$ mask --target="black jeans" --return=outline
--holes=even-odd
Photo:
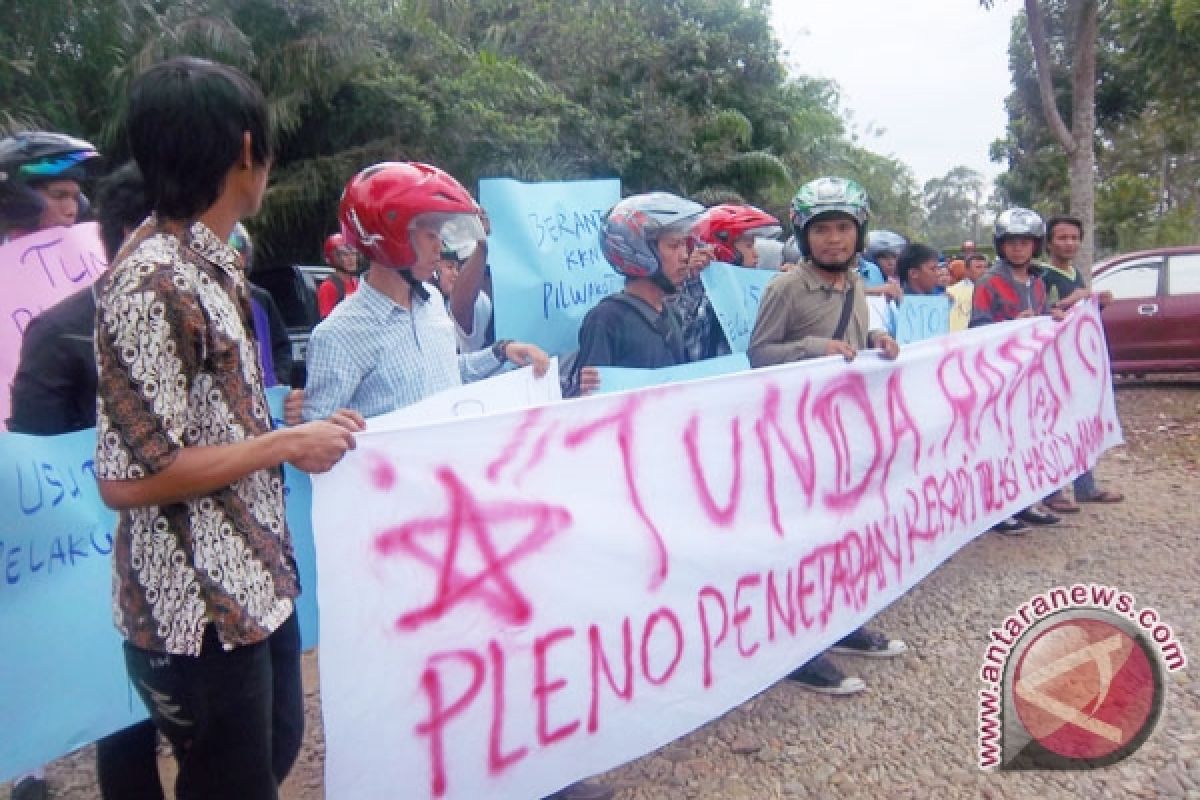
[[[157,756],[157,731],[152,721],[145,720],[97,741],[97,773],[101,796],[106,800],[163,800],[164,796],[158,771]]]
[[[291,769],[302,743],[304,718],[299,629],[295,614],[262,643],[224,650],[212,625],[206,629],[200,657],[177,656],[143,650],[125,642],[126,668],[154,723],[172,745],[179,767],[176,785],[176,800],[277,800],[279,784]]]

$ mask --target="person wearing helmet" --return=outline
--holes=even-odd
[[[1062,319],[1062,311],[1049,307],[1040,267],[1032,260],[1042,253],[1045,233],[1044,223],[1040,215],[1030,209],[1015,207],[1003,211],[996,219],[993,239],[998,258],[974,288],[971,327],[1047,314],[1057,319]],[[1022,534],[1028,525],[1053,525],[1060,521],[1059,517],[1031,506],[993,527],[996,532],[1008,534]]]
[[[900,281],[897,270],[898,260],[907,244],[905,239],[892,231],[884,230],[868,232],[866,248],[863,254],[866,260],[875,264],[879,270],[881,279],[876,283],[868,282],[869,287],[882,284],[889,281]]]
[[[317,288],[317,300],[319,319],[325,319],[340,302],[357,290],[359,281],[358,272],[358,257],[354,248],[347,244],[341,233],[334,233],[326,238],[323,248],[324,256],[327,263],[334,268],[334,273]]]
[[[607,296],[586,314],[579,332],[579,350],[573,367],[577,371],[586,367],[615,366],[650,369],[677,365],[688,362],[682,319],[669,300],[689,277],[689,260],[697,243],[693,230],[705,207],[670,193],[656,192],[626,197],[610,209],[599,232],[600,249],[611,267],[626,278],[623,290]]]
[[[971,327],[1050,313],[1058,319],[1062,314],[1052,310],[1047,303],[1046,287],[1041,277],[1042,269],[1032,260],[1041,254],[1045,235],[1045,228],[1042,218],[1034,211],[1023,208],[1010,208],[999,214],[995,222],[994,243],[998,257],[995,263],[977,284],[974,294]]]
[[[746,205],[724,204],[710,207],[696,221],[692,234],[698,241],[689,258],[689,274],[676,293],[669,295],[667,301],[678,314],[682,326],[687,361],[692,362],[729,354],[731,348],[699,274],[713,260],[749,268],[757,268],[759,261],[757,242],[777,236],[783,231],[777,219],[755,207]]]
[[[729,354],[731,349],[709,298],[700,274],[714,259],[741,266],[755,266],[759,262],[755,246],[755,233],[768,234],[779,232],[778,221],[756,208],[742,205],[725,204],[710,208],[696,220],[691,233],[693,244],[689,251],[687,275],[676,291],[667,294],[666,302],[677,315],[682,328],[686,361],[692,362]]]
[[[53,132],[34,131],[18,133],[0,140],[0,233],[5,241],[50,227],[74,225],[79,219],[81,210],[87,204],[81,186],[101,160],[94,146],[84,140]]]
[[[96,426],[97,370],[93,344],[96,311],[95,286],[89,286],[73,293],[32,319],[23,336],[19,361],[12,383],[11,415],[6,424],[11,432],[47,436],[65,434]],[[143,721],[96,741],[96,761],[99,789],[104,800],[132,797],[159,800],[163,797],[157,766],[157,731],[151,721]],[[140,174],[131,162],[100,181],[97,213],[105,255],[112,262],[126,236],[150,214]],[[14,781],[12,800],[31,800],[48,797],[48,787],[39,771]]]
[[[251,330],[245,278],[228,240],[237,221],[259,211],[273,160],[266,102],[257,86],[235,68],[187,57],[158,63],[136,77],[129,89],[125,118],[130,149],[142,175],[152,214],[129,238],[98,286],[95,337],[98,382],[95,475],[102,500],[118,511],[112,556],[114,622],[123,638],[127,672],[156,727],[170,742],[178,764],[176,797],[275,798],[301,747],[304,723],[299,630],[294,604],[300,588],[286,516],[281,467],[285,462],[310,473],[328,470],[352,447],[364,420],[349,410],[296,428],[273,429]]]
[[[868,331],[869,314],[856,267],[865,242],[869,213],[867,195],[856,182],[840,178],[823,178],[802,186],[794,198],[792,218],[796,244],[803,261],[799,267],[769,284],[763,296],[748,352],[752,364],[757,367],[838,353],[851,361],[859,348],[879,346],[889,358],[898,355],[898,344],[884,331]],[[830,288],[845,302],[827,303]],[[839,325],[844,306],[847,310],[845,323]]]
[[[32,131],[16,133],[0,140],[0,244],[47,228],[75,225],[86,202],[81,185],[101,158],[95,148],[84,140],[53,132]],[[21,403],[21,408],[12,408],[9,430],[39,433],[50,427],[55,434],[67,431],[57,429],[66,412],[72,421],[71,431],[81,429],[73,424],[94,414],[86,409],[90,405],[94,410],[94,397],[84,398],[62,386],[50,386],[49,382],[63,375],[49,363],[51,347],[34,349],[33,344],[46,343],[45,334],[56,344],[62,341],[61,329],[43,321],[32,340],[27,335],[22,338],[21,360],[18,368],[24,370],[19,384],[14,378],[14,401]],[[48,787],[42,770],[38,769],[14,780],[13,800],[24,800],[48,796]],[[91,302],[77,292],[68,306],[72,319],[79,318],[76,313]],[[53,405],[42,408],[40,402],[49,399],[55,401]],[[65,363],[77,367],[79,359],[72,359]],[[43,366],[51,367],[43,379]]]
[[[307,383],[303,394],[302,417],[307,420],[323,418],[339,407],[351,408],[368,417],[396,410],[440,391],[496,374],[505,364],[532,365],[540,376],[550,364],[545,353],[533,345],[504,340],[482,351],[458,354],[454,325],[441,294],[431,283],[444,247],[457,251],[484,239],[478,206],[457,180],[437,167],[417,162],[386,162],[367,167],[349,180],[340,201],[339,214],[344,240],[369,262],[369,270],[356,291],[312,331],[307,353]]]
[[[804,261],[796,268],[771,281],[764,292],[748,350],[749,359],[755,368],[838,354],[851,361],[865,347],[878,347],[885,358],[894,359],[899,355],[899,344],[884,330],[869,330],[870,318],[862,279],[855,268],[865,243],[869,212],[867,195],[856,182],[829,176],[801,186],[792,203],[795,240]],[[828,694],[853,694],[866,688],[860,679],[847,676],[823,653],[789,675],[790,679],[811,690]],[[833,651],[878,657],[896,656],[906,651],[906,645],[879,632],[862,627],[838,642]]]
[[[694,229],[694,234],[703,242],[713,247],[712,258],[717,261],[748,268],[757,268],[760,261],[756,243],[762,239],[773,239],[781,234],[782,229],[778,220],[769,214],[753,206],[743,205],[721,204],[710,208],[701,215]]]

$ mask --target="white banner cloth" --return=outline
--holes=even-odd
[[[573,401],[528,410],[360,436],[359,445],[334,471],[314,479],[322,642],[320,649],[328,797],[338,800],[406,797],[533,798],[652,751],[757,694],[880,611],[971,539],[1091,466],[1104,449],[1121,442],[1099,314],[1089,304],[1060,324],[1041,318],[991,326],[913,345],[893,364],[868,350],[850,365],[838,358]]]

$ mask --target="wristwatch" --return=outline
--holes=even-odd
[[[502,364],[507,363],[508,359],[506,353],[507,346],[514,341],[511,339],[500,339],[495,342],[492,347],[492,352],[497,361]]]

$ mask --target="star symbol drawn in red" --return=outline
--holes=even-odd
[[[514,563],[537,552],[552,538],[570,526],[572,517],[568,509],[544,503],[512,500],[480,502],[451,468],[442,467],[435,473],[446,494],[447,509],[444,515],[417,519],[379,533],[375,541],[375,551],[385,556],[404,554],[432,568],[438,575],[434,595],[426,605],[403,614],[396,621],[397,630],[410,631],[441,618],[463,601],[473,598],[483,602],[503,623],[524,624],[532,617],[532,606],[508,570]],[[497,528],[525,522],[529,530],[515,545],[503,552],[495,537]],[[479,567],[460,569],[459,560],[472,544],[478,557]],[[440,552],[427,546],[426,541],[445,539]]]

